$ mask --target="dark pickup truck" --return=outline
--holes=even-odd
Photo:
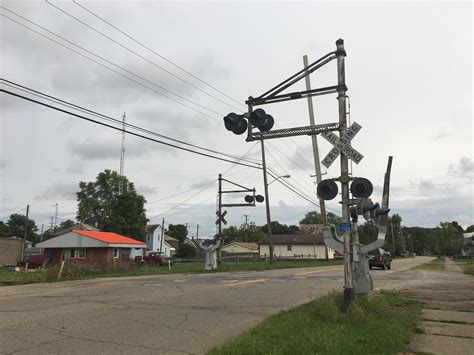
[[[391,264],[392,258],[390,252],[388,252],[381,248],[378,248],[368,253],[369,261],[369,268],[372,269],[373,267],[377,267],[382,269],[383,270],[387,269],[391,270]]]

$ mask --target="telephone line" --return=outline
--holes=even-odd
[[[27,93],[59,104],[79,111],[85,113],[89,114],[123,125],[123,121],[97,112],[86,108],[61,99],[19,84],[3,78],[0,78],[0,82],[6,82],[2,84]],[[199,149],[224,156],[234,159],[243,160],[249,163],[260,164],[256,159],[243,159],[247,153],[242,157],[237,156],[220,152],[180,140],[155,132],[129,123],[125,123],[125,126],[150,134],[163,138]]]
[[[224,92],[218,89],[214,86],[196,76],[171,60],[158,53],[154,50],[149,47],[123,31],[89,9],[85,6],[74,0],[73,1],[74,3],[85,10],[114,29],[133,41],[146,49],[157,56],[185,73],[203,84],[211,88],[222,95],[235,102],[243,106],[245,106],[240,102],[230,96]]]
[[[93,27],[87,23],[76,17],[65,10],[54,4],[46,0],[46,3],[78,22],[95,32],[107,39],[118,45],[124,49],[137,56],[152,65],[167,73],[177,79],[185,83],[191,87],[226,105],[233,108],[240,110],[241,109],[233,105],[228,103],[200,88],[192,84],[152,61],[126,46]]]
[[[9,90],[0,89],[0,92],[4,92],[10,95],[32,102],[63,113],[68,114],[87,121],[107,127],[118,131],[122,131],[122,127],[117,127],[74,113],[30,98],[8,91]],[[148,140],[171,147],[189,152],[217,160],[223,161],[239,165],[245,166],[256,169],[262,169],[260,167],[238,162],[235,162],[231,160],[196,151],[191,149],[182,147],[169,143],[165,142],[152,138],[133,132],[125,130],[126,133]]]
[[[124,71],[166,92],[179,98],[196,106],[204,109],[216,115],[223,117],[224,115],[198,103],[188,99],[165,88],[113,62],[63,37],[28,19],[2,6],[0,7],[47,32],[96,57],[107,63]],[[208,114],[198,110],[193,107],[183,103],[161,92],[157,91],[130,77],[111,68],[106,65],[95,60],[61,43],[17,21],[3,14],[0,15],[45,38],[101,66],[146,88],[170,100],[197,112],[206,116],[216,121],[221,122],[221,121],[213,117]]]

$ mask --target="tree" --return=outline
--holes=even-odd
[[[0,237],[7,237],[11,236],[11,233],[9,228],[7,224],[6,224],[2,221],[0,221]]]
[[[245,223],[238,228],[234,226],[229,226],[228,228],[224,228],[222,232],[225,237],[225,243],[227,244],[235,241],[244,242],[258,242],[262,239],[266,232],[262,232],[262,227],[256,226],[254,222],[250,222],[247,226]]]
[[[272,233],[273,235],[292,234],[297,234],[299,231],[299,227],[295,225],[291,225],[289,226],[285,224],[281,224],[277,221],[272,221],[271,223]],[[261,230],[263,233],[267,233],[267,224],[260,226]]]
[[[308,212],[302,220],[300,220],[299,224],[323,224],[321,214],[315,211],[311,211],[313,212]],[[340,222],[341,221],[341,217],[340,217],[335,214],[331,212],[326,213],[327,221],[330,224],[336,224]]]
[[[183,243],[179,248],[177,252],[176,256],[182,258],[194,258],[196,255],[196,248],[192,247],[192,246],[186,243]]]
[[[76,222],[70,219],[67,219],[60,223],[59,227],[58,225],[58,230],[66,229],[71,227],[75,225],[76,223]]]
[[[23,238],[25,233],[25,228],[26,216],[19,214],[11,214],[6,224],[8,228],[10,236],[15,236]],[[36,233],[38,230],[34,220],[28,218],[27,229],[27,240],[34,242],[36,242],[38,236]]]
[[[179,224],[173,225],[174,224],[169,224],[168,229],[166,232],[167,235],[174,238],[179,240],[179,245],[181,246],[186,238],[188,234],[187,226],[183,224]]]
[[[145,213],[144,205],[146,201],[142,195],[138,194],[133,183],[128,181],[125,176],[120,176],[117,172],[109,170],[99,173],[95,182],[86,182],[80,181],[79,186],[80,190],[77,194],[78,205],[77,220],[82,223],[86,223],[94,226],[103,231],[113,232],[138,239],[143,240],[144,236],[144,230],[147,220]],[[122,184],[122,194],[118,193]]]
[[[466,230],[467,233],[471,233],[474,232],[474,225],[471,225],[467,227]]]

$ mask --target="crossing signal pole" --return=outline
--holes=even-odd
[[[349,175],[349,159],[357,164],[363,159],[363,155],[353,148],[350,143],[353,137],[363,128],[354,121],[348,128],[346,107],[347,95],[347,88],[345,80],[345,60],[346,54],[343,39],[336,40],[336,50],[325,55],[309,65],[305,64],[304,68],[258,97],[250,97],[247,101],[248,113],[240,115],[231,113],[223,118],[226,129],[240,135],[247,131],[247,141],[261,140],[263,171],[270,241],[271,235],[267,177],[265,161],[264,140],[304,135],[315,136],[319,134],[334,146],[321,162],[327,169],[339,156],[340,160],[340,177],[320,181],[317,186],[318,198],[329,201],[338,195],[337,181],[341,184],[342,223],[338,225],[339,233],[344,235],[342,243],[337,237],[334,226],[326,224],[323,229],[323,237],[327,246],[344,254],[344,299],[346,307],[355,296],[356,292],[360,294],[368,294],[373,290],[366,256],[369,251],[384,245],[387,226],[381,223],[388,212],[388,184],[384,182],[384,194],[381,207],[377,204],[373,204],[369,198],[371,191],[367,183],[372,184],[366,179],[354,178]],[[253,109],[256,106],[323,95],[337,94],[338,106],[338,122],[315,125],[313,120],[306,126],[272,130],[274,118],[262,109]],[[337,61],[337,85],[312,89],[307,84],[307,90],[283,93],[288,88],[333,60]],[[357,215],[362,215],[367,219],[375,220],[379,229],[377,241],[363,246],[359,245],[357,230]],[[391,174],[388,166],[386,177]],[[335,135],[332,131],[339,131],[339,136]],[[348,184],[352,181],[351,192]],[[355,197],[350,199],[350,192]],[[392,164],[389,157],[389,166]]]

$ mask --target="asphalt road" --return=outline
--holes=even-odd
[[[106,353],[202,354],[213,347],[235,336],[274,313],[291,308],[334,290],[342,291],[343,282],[343,266],[228,273],[202,274],[182,274],[89,280],[4,287],[0,287],[0,354],[83,354]],[[414,266],[426,262],[432,258],[419,257],[392,261],[392,270],[372,270],[375,288],[411,288],[423,281],[416,279],[417,272],[407,271]]]

